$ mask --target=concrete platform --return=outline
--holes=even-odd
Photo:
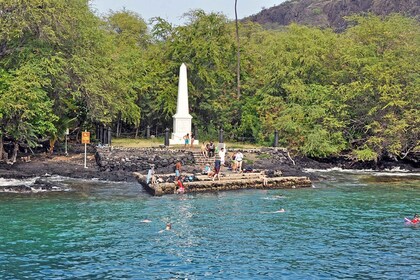
[[[182,182],[186,189],[185,193],[208,192],[212,192],[245,189],[284,189],[305,188],[312,187],[312,182],[306,177],[276,177],[268,178],[262,173],[233,173],[231,174],[223,174],[220,178],[220,180],[214,180],[206,175],[199,175],[195,177],[199,180],[198,181],[188,182]],[[165,182],[153,184],[146,184],[146,176],[136,172],[132,173],[141,185],[151,194],[155,196],[159,196],[176,193],[176,186],[174,182]],[[160,174],[162,175],[156,174],[157,178],[167,179],[170,175]],[[192,174],[183,174],[182,175],[188,176]]]

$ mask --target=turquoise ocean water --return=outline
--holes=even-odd
[[[135,183],[117,183],[75,180],[57,177],[49,178],[67,186],[65,191],[26,194],[0,193],[0,279],[419,279],[420,250],[419,246],[420,228],[404,225],[404,218],[420,211],[420,177],[401,174],[357,173],[332,171],[319,173],[325,180],[313,183],[315,188],[271,191],[253,190],[158,197],[151,197]],[[172,231],[163,230],[169,221],[172,225]],[[285,209],[285,213],[276,213],[281,208]],[[144,223],[145,218],[152,222]]]

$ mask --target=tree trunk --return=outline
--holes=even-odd
[[[0,161],[4,160],[3,159],[3,150],[4,152],[3,147],[3,137],[1,134],[0,139]]]
[[[49,150],[49,154],[52,155],[53,153],[56,140],[57,139],[52,138],[51,137],[49,141],[50,145]]]
[[[138,137],[139,128],[137,125],[135,133],[135,139],[139,138]]]
[[[117,122],[116,133],[116,137],[119,138],[121,133],[121,112],[119,112],[118,115]]]
[[[240,75],[240,49],[239,30],[238,24],[237,7],[237,0],[235,0],[235,20],[236,32],[237,50],[237,96],[238,100],[240,99],[241,95]]]
[[[14,144],[14,146],[11,159],[10,161],[12,165],[13,164],[16,162],[18,150],[19,149],[19,145],[17,141]]]

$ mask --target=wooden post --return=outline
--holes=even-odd
[[[279,130],[275,130],[274,139],[273,147],[278,147],[279,136],[278,131]]]
[[[149,139],[150,137],[150,127],[151,126],[147,125],[146,130],[146,139]]]

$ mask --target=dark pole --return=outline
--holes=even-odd
[[[104,140],[103,133],[104,129],[103,125],[100,125],[99,130],[99,141],[101,145],[104,145]]]
[[[150,127],[151,126],[147,125],[146,130],[146,138],[149,139],[150,137]]]
[[[197,126],[194,126],[194,133],[195,139],[199,140],[197,139],[199,139],[198,136],[198,130]]]
[[[275,130],[274,136],[274,140],[273,147],[278,147],[278,143],[279,139],[278,130]]]
[[[111,146],[111,136],[112,134],[111,133],[112,131],[110,127],[108,127],[108,146]]]
[[[103,131],[103,144],[106,145],[108,144],[108,129],[105,125]]]
[[[166,128],[165,131],[165,138],[164,142],[165,140],[164,144],[165,146],[169,146],[169,130],[170,132],[169,128]]]
[[[223,128],[220,128],[219,133],[219,143],[223,143]]]
[[[98,123],[96,126],[96,138],[100,143],[100,126]]]

